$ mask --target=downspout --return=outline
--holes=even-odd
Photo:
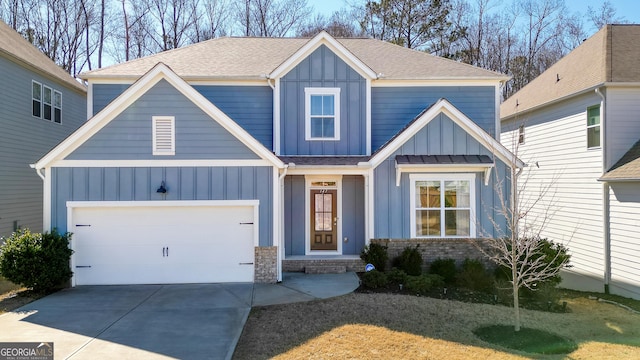
[[[602,185],[602,194],[603,198],[602,207],[604,250],[604,292],[608,295],[610,291],[611,269],[611,245],[610,222],[610,188],[609,183],[605,181]],[[600,88],[596,88],[595,93],[601,98],[600,117],[601,133],[602,163],[602,174],[606,173],[607,169],[607,164],[606,127],[607,123],[606,118],[606,98],[605,94],[601,92]]]
[[[284,258],[285,254],[284,243],[284,179],[287,175],[288,165],[285,163],[282,174],[278,178],[280,188],[279,205],[279,216],[278,227],[279,245],[277,251],[277,282],[282,282],[282,262]]]

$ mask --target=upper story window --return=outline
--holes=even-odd
[[[32,116],[59,123],[61,123],[62,109],[62,93],[38,82],[32,81]]]
[[[39,82],[32,81],[32,115],[39,118],[42,116],[41,112],[42,106],[42,86]]]
[[[446,238],[450,237],[465,238],[475,238],[475,226],[473,218],[473,213],[475,206],[475,174],[411,174],[410,178],[411,182],[411,236],[419,238],[427,237]]]
[[[600,147],[600,106],[596,105],[588,108],[587,111],[587,148],[595,148]]]
[[[519,145],[523,145],[525,142],[525,128],[524,124],[523,124],[519,126],[518,135],[518,143]]]
[[[340,88],[305,88],[305,136],[306,140],[340,140]]]
[[[152,119],[152,151],[153,155],[175,155],[175,118],[171,116],[153,116]]]

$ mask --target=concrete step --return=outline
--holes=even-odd
[[[305,274],[338,274],[346,272],[346,266],[332,265],[309,265],[305,267]]]

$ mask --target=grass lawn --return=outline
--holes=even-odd
[[[548,359],[640,359],[640,316],[617,306],[588,299],[587,295],[566,297],[571,312],[559,314],[528,310],[521,310],[523,327],[541,330],[564,337],[576,343],[579,348],[568,355],[543,355],[520,352],[484,342],[472,333],[477,328],[490,325],[511,325],[512,308],[498,305],[478,304],[403,295],[353,293],[342,297],[319,301],[256,308],[252,310],[236,349],[233,359],[470,359],[516,359],[525,358]]]

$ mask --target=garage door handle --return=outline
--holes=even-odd
[[[77,224],[74,226],[79,227],[89,227],[92,225],[86,224]]]
[[[79,266],[77,265],[74,267],[79,268],[91,268],[91,266],[85,265]]]
[[[244,262],[246,263],[244,263],[242,262],[238,264],[241,265],[254,265],[254,263],[252,262]]]
[[[255,223],[251,222],[241,222],[240,225],[252,225]]]

